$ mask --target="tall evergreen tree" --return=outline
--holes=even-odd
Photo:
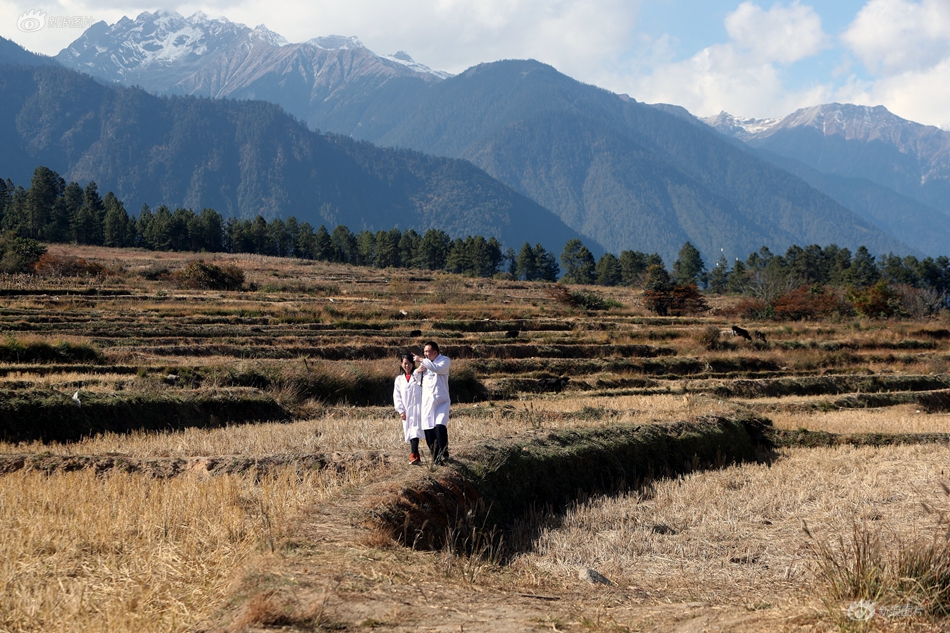
[[[210,208],[205,208],[197,216],[193,234],[190,236],[193,242],[198,245],[198,250],[204,250],[208,252],[219,252],[224,250],[224,219],[218,212]]]
[[[364,230],[359,232],[356,237],[357,243],[357,259],[356,264],[362,266],[374,266],[376,258],[376,237],[374,233],[368,230]]]
[[[718,260],[708,276],[709,282],[709,290],[716,294],[724,294],[728,291],[729,285],[729,280],[728,261],[722,252]]]
[[[330,234],[325,225],[321,224],[314,235],[314,241],[312,255],[309,256],[316,260],[325,261],[334,261],[336,258],[334,254],[334,247]]]
[[[57,203],[62,197],[65,186],[63,179],[55,172],[46,167],[40,166],[35,169],[27,195],[25,211],[19,229],[20,235],[33,239],[49,239],[48,225],[50,224]]]
[[[880,279],[880,274],[875,263],[875,257],[871,255],[867,248],[862,245],[856,251],[852,260],[849,273],[849,281],[851,284],[861,288],[867,288],[872,286]]]
[[[337,225],[332,232],[331,237],[334,253],[333,261],[344,263],[357,264],[359,261],[359,255],[356,237],[346,225]]]
[[[619,260],[616,256],[611,253],[605,253],[598,261],[596,267],[596,284],[606,286],[615,286],[620,284],[622,279],[622,271]]]
[[[699,252],[688,240],[680,249],[677,260],[673,263],[673,278],[675,282],[680,285],[696,285],[700,287],[705,287],[707,283],[707,273],[705,265]]]
[[[423,234],[420,246],[419,256],[412,266],[427,270],[441,270],[446,268],[446,263],[450,247],[452,242],[449,236],[446,232],[439,230],[430,228]]]
[[[113,247],[122,247],[130,245],[131,239],[128,215],[121,201],[120,202],[110,190],[103,200],[104,211],[103,222],[103,245]]]
[[[400,237],[398,247],[400,258],[401,266],[408,268],[413,266],[421,247],[422,236],[412,229],[408,229],[402,233]]]
[[[169,208],[165,205],[160,205],[155,211],[151,213],[147,225],[142,233],[143,239],[149,249],[163,251],[171,250],[171,234],[172,214]]]
[[[515,262],[515,268],[513,275],[518,279],[531,281],[539,279],[539,271],[535,251],[528,242],[525,242],[517,256]]]
[[[390,231],[378,231],[375,236],[375,266],[379,268],[398,268],[401,264],[401,259],[399,247],[399,242],[402,236],[400,229],[393,229]]]
[[[84,193],[79,184],[73,181],[67,184],[64,189],[62,198],[54,214],[50,227],[51,235],[50,240],[64,242],[72,241],[76,238],[73,229],[76,217],[83,204]]]
[[[560,259],[564,274],[561,280],[566,283],[583,284],[590,284],[594,282],[594,276],[595,262],[592,254],[579,239],[573,238],[566,243]]]

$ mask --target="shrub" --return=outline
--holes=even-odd
[[[709,305],[694,284],[687,285],[673,285],[645,290],[643,296],[646,307],[657,315],[664,316],[679,316],[695,314],[709,310]]]
[[[850,289],[848,295],[849,300],[859,314],[872,318],[888,318],[901,315],[903,311],[897,296],[884,279],[866,289]]]
[[[193,261],[187,266],[171,275],[172,280],[178,287],[185,288],[217,290],[240,290],[245,280],[245,274],[241,269],[233,265],[220,266],[198,259]]]
[[[69,255],[54,255],[46,252],[39,258],[34,267],[37,274],[44,277],[68,277],[97,276],[104,273],[106,269],[98,263],[91,263],[82,258]]]
[[[17,236],[15,232],[8,231],[0,235],[0,273],[16,274],[21,273],[33,273],[35,264],[46,251],[46,246],[35,240]]]
[[[771,305],[758,298],[743,298],[736,303],[733,307],[727,310],[723,310],[723,314],[730,316],[734,316],[746,320],[758,321],[771,319],[774,315],[774,311]]]
[[[810,286],[802,286],[780,296],[772,302],[772,310],[775,319],[784,320],[811,320],[825,318],[837,314],[841,315],[852,312],[852,308],[829,288],[817,284]]]
[[[701,333],[698,339],[700,343],[706,350],[713,351],[721,349],[722,343],[720,329],[716,326],[709,324]]]
[[[587,310],[605,310],[612,307],[623,307],[622,304],[614,300],[604,298],[594,292],[572,291],[566,286],[562,284],[552,284],[545,289],[546,293],[555,301],[560,304],[569,306],[573,308],[581,308]]]

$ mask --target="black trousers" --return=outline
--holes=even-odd
[[[433,461],[439,463],[448,458],[448,439],[446,426],[440,424],[431,429],[425,429],[424,431],[426,442],[429,448]]]

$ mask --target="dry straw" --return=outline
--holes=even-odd
[[[0,494],[0,631],[185,631],[207,623],[224,598],[236,574],[255,552],[278,550],[291,521],[310,504],[325,498],[345,482],[347,477],[323,472],[302,477],[290,471],[257,481],[251,476],[185,477],[163,480],[140,475],[118,473],[102,476],[86,471],[50,475],[22,472],[4,476]]]

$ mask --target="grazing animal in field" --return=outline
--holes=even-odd
[[[567,385],[569,381],[569,377],[560,377],[558,378],[543,378],[538,380],[537,386],[537,390],[539,393],[550,392],[560,393]]]
[[[419,330],[413,330],[409,332],[409,336],[412,337],[421,337],[423,331]]]
[[[520,331],[518,330],[510,330],[505,333],[505,338],[517,338],[519,335]]]
[[[751,335],[748,330],[735,325],[733,325],[731,329],[732,329],[734,335],[739,336],[748,340],[751,342],[753,340]]]
[[[766,336],[762,331],[756,330],[753,333],[753,335],[754,339],[762,342],[763,343],[767,343]]]

